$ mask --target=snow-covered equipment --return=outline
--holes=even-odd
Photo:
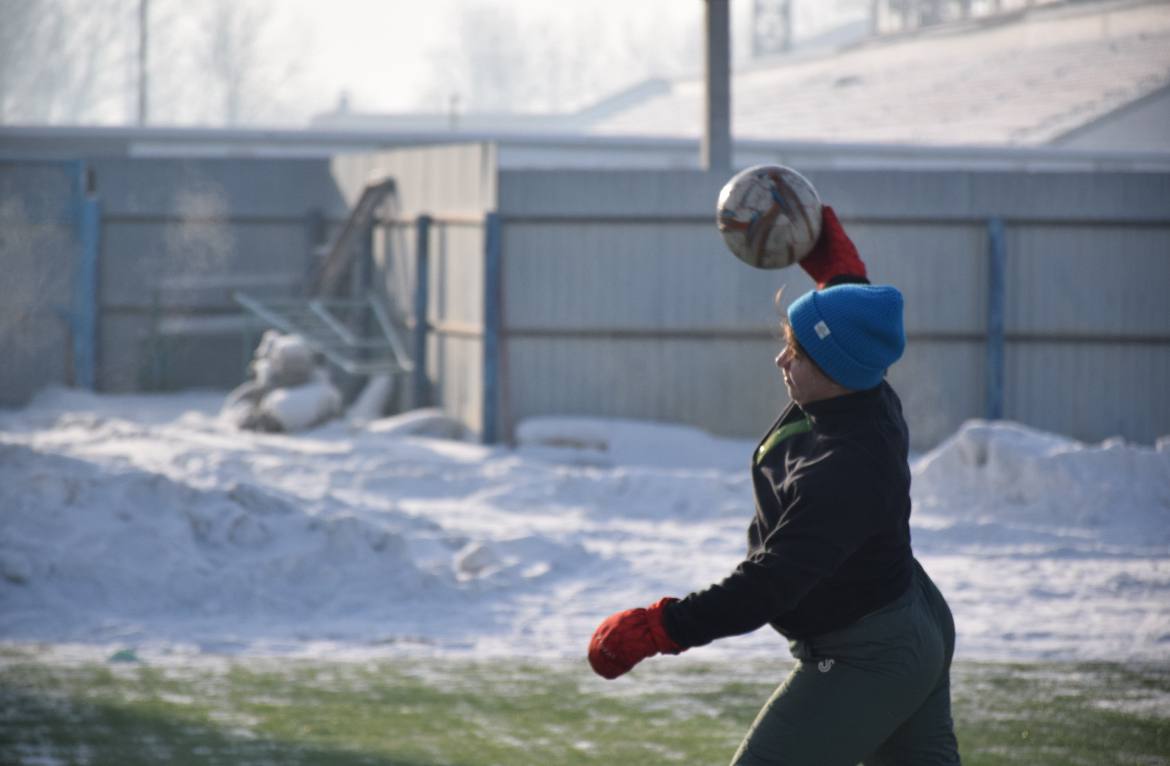
[[[380,418],[395,388],[395,377],[412,371],[413,365],[402,337],[407,320],[395,311],[389,295],[372,289],[367,271],[372,259],[371,247],[376,214],[384,202],[395,202],[395,180],[381,177],[367,184],[340,232],[333,240],[310,287],[311,295],[294,297],[269,297],[242,291],[233,292],[234,301],[275,331],[258,349],[252,367],[253,379],[233,392],[224,408],[225,414],[243,428],[290,431],[311,427],[342,413],[344,400],[323,369],[313,370],[316,359],[324,360],[347,376],[368,378],[357,400],[351,402],[351,418],[362,422]],[[314,373],[292,381],[279,380],[278,373],[287,365]],[[297,353],[271,360],[267,356],[279,346],[290,346]]]
[[[300,386],[279,388],[270,391],[260,400],[257,409],[260,420],[265,426],[265,430],[276,430],[284,432],[295,432],[313,427],[340,415],[342,410],[342,398],[337,388],[333,386],[324,370],[317,369],[310,381]]]
[[[718,197],[716,223],[728,248],[738,259],[756,268],[777,269],[789,266],[805,257],[813,248],[820,234],[822,221],[821,201],[815,189],[809,181],[792,168],[778,165],[760,165],[743,170],[726,182]]]
[[[250,430],[292,432],[310,428],[342,414],[342,395],[332,383],[326,370],[316,365],[314,352],[301,336],[284,334],[270,330],[264,333],[249,367],[250,379],[229,394],[222,409],[223,416],[238,427]]]
[[[254,355],[251,372],[259,384],[270,387],[284,387],[301,385],[309,381],[315,368],[313,352],[303,338],[297,335],[283,335],[278,332],[270,330],[263,334]]]
[[[312,281],[309,297],[270,298],[239,290],[232,295],[235,301],[266,324],[287,334],[299,336],[312,350],[349,375],[362,376],[406,373],[414,368],[402,336],[404,321],[384,293],[375,293],[368,285],[361,287],[355,283],[356,269],[361,258],[369,258],[369,251],[360,246],[363,239],[368,243],[378,210],[385,203],[396,204],[396,186],[393,178],[375,178],[366,185],[345,223],[328,248],[324,260]]]
[[[248,293],[238,292],[233,295],[239,304],[268,324],[285,333],[300,337],[311,350],[320,354],[340,369],[351,375],[368,375],[409,372],[413,367],[405,345],[381,298],[372,293],[361,299],[310,299],[282,298],[264,299]]]

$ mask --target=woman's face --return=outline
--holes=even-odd
[[[784,350],[776,357],[775,362],[780,369],[790,398],[801,406],[817,401],[839,395],[842,391],[841,387],[825,376],[807,356],[799,352],[790,344],[786,344]]]

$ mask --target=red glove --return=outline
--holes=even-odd
[[[822,227],[820,235],[812,251],[798,263],[810,275],[821,289],[834,277],[845,275],[867,278],[866,268],[860,257],[856,248],[842,227],[833,209],[827,205],[822,207]]]
[[[663,623],[663,610],[666,605],[678,600],[667,596],[646,609],[638,608],[615,613],[601,623],[593,635],[589,645],[589,661],[594,671],[605,678],[613,679],[629,671],[641,660],[660,653],[677,654],[684,650],[667,633]]]

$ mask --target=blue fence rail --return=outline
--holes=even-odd
[[[987,223],[988,253],[987,341],[986,358],[986,418],[990,420],[1002,419],[1004,411],[1004,380],[1006,281],[1006,247],[1003,221],[999,218],[990,218]]]
[[[488,444],[496,443],[500,438],[501,374],[502,355],[501,351],[502,313],[502,233],[501,220],[498,213],[490,212],[485,217],[484,288],[483,405],[482,441]]]
[[[92,177],[85,162],[78,162],[75,171],[74,207],[78,242],[79,246],[74,266],[71,324],[73,336],[73,363],[74,385],[89,390],[96,390],[100,338],[99,329],[100,314],[99,291],[101,244],[101,205],[93,185]]]

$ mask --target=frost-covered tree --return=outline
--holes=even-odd
[[[265,3],[234,0],[215,0],[208,6],[208,14],[196,42],[196,63],[207,76],[205,84],[209,86],[210,96],[219,102],[212,105],[216,123],[235,125],[263,116],[265,103],[269,101],[270,89],[278,85],[270,67],[266,65],[263,48],[266,18],[271,14]]]
[[[126,51],[121,41],[124,18],[123,0],[0,0],[0,123],[44,124],[115,121],[121,118]]]
[[[519,15],[506,5],[482,2],[460,7],[450,43],[431,53],[433,74],[419,100],[432,107],[445,103],[455,94],[465,111],[564,111],[583,106],[617,90],[650,77],[668,75],[692,68],[700,51],[700,4],[696,3],[689,13],[660,15],[605,12],[616,3],[577,3],[549,4],[548,9]]]
[[[305,50],[302,32],[276,28],[269,0],[210,0],[196,4],[181,0],[150,0],[146,38],[148,43],[147,109],[149,124],[237,124],[300,118],[293,94],[301,69],[298,58]],[[0,0],[0,124],[104,124],[136,122],[139,84],[140,0]]]

